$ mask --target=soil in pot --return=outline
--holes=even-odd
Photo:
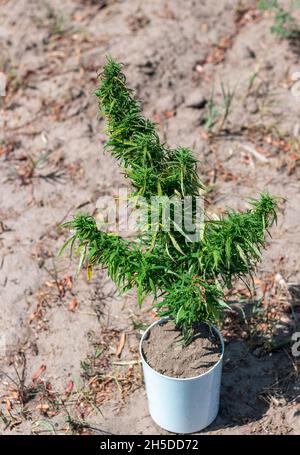
[[[150,366],[156,371],[164,375],[179,378],[190,378],[208,372],[220,358],[222,350],[220,340],[209,328],[206,324],[198,324],[197,328],[197,332],[192,341],[189,345],[183,346],[181,340],[182,333],[175,327],[173,322],[169,321],[153,326],[142,345],[142,351],[145,359]]]

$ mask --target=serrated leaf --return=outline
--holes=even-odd
[[[219,305],[223,308],[231,309],[230,308],[230,306],[223,300],[218,300]]]
[[[75,236],[74,235],[72,236],[68,239],[67,240],[62,246],[59,250],[57,254],[58,257],[62,255],[62,254],[65,250],[66,248],[69,244],[71,242],[75,239]]]
[[[217,268],[219,263],[220,258],[220,254],[219,251],[215,250],[213,252],[214,263],[214,267]]]
[[[158,196],[162,196],[163,194],[160,182],[159,180],[157,183],[157,190]]]
[[[149,277],[149,282],[151,290],[156,297],[156,288],[152,279]]]
[[[142,305],[143,295],[143,289],[142,284],[140,281],[137,288],[137,302],[140,307]]]
[[[179,309],[176,316],[176,323],[177,325],[180,321],[185,315],[185,311],[183,305],[179,308]]]
[[[86,255],[86,247],[82,250],[81,254],[77,270],[79,272],[82,268]]]
[[[166,242],[165,246],[166,252],[170,259],[175,262],[175,260],[172,256],[169,251],[168,245]]]
[[[192,240],[181,228],[174,220],[173,223],[173,224],[176,230],[182,234],[186,239],[187,240],[190,242],[192,242]]]
[[[185,253],[183,252],[175,238],[174,238],[170,232],[168,233],[173,245],[177,251],[178,251],[183,255],[185,256]]]
[[[243,261],[247,266],[248,268],[248,261],[246,256],[244,252],[240,246],[240,245],[237,244],[236,247],[238,251],[240,256]]]
[[[230,268],[231,251],[231,239],[228,237],[226,240],[225,249],[226,257],[227,267]]]

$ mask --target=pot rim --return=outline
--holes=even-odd
[[[139,352],[142,360],[153,372],[162,377],[168,379],[178,381],[186,381],[199,379],[199,378],[208,374],[214,370],[222,361],[224,356],[224,341],[222,336],[216,326],[212,325],[213,330],[215,331],[218,336],[221,343],[221,347],[222,349],[220,357],[218,361],[208,370],[206,372],[196,376],[185,378],[179,378],[166,375],[160,373],[150,366],[146,360],[143,353],[142,349],[142,345],[146,335],[154,326],[161,322],[166,321],[172,319],[167,316],[159,319],[153,322],[144,332],[141,338],[139,345]]]

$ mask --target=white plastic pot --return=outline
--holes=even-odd
[[[167,320],[169,318],[163,318],[150,325],[143,335],[140,342],[140,350],[149,409],[152,418],[159,426],[171,432],[178,433],[191,433],[202,430],[210,424],[216,417],[218,413],[223,356],[224,352],[224,341],[219,331],[213,326],[213,330],[220,340],[222,349],[220,358],[216,364],[205,373],[191,378],[177,378],[163,375],[154,370],[146,361],[142,351],[142,345],[149,332],[155,325]]]

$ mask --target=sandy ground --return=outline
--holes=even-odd
[[[7,77],[6,96],[0,99],[0,323],[1,345],[0,425],[2,434],[65,433],[165,434],[149,417],[138,357],[138,342],[143,324],[151,322],[153,317],[147,304],[138,311],[134,294],[121,298],[104,272],[100,272],[88,283],[85,271],[76,276],[76,265],[67,258],[57,259],[56,254],[67,235],[58,225],[77,211],[94,212],[98,197],[111,197],[126,183],[115,161],[103,152],[103,120],[98,118],[96,100],[93,94],[97,84],[97,72],[102,66],[108,53],[124,63],[128,80],[142,100],[145,113],[158,123],[160,137],[171,145],[191,146],[199,160],[199,173],[212,190],[209,196],[211,210],[218,211],[230,206],[243,209],[246,199],[265,189],[283,198],[277,227],[272,230],[272,240],[257,274],[255,303],[249,304],[249,294],[239,286],[231,298],[235,303],[223,322],[226,351],[219,417],[204,433],[215,434],[300,434],[300,409],[299,358],[292,356],[290,338],[300,318],[299,224],[300,220],[299,150],[299,130],[300,98],[292,95],[292,74],[299,70],[297,46],[270,33],[272,18],[256,11],[255,2],[174,0],[158,1],[117,0],[73,1],[1,0],[0,5],[0,69]],[[208,100],[214,87],[215,104],[222,110],[222,82],[226,90],[236,90],[229,115],[224,124],[209,131],[204,126]],[[300,20],[300,11],[293,13]]]

